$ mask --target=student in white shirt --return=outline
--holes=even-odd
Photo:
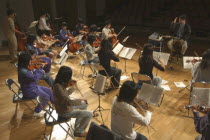
[[[110,21],[106,21],[106,26],[103,28],[102,33],[102,41],[104,39],[108,39],[114,36],[117,36],[109,33],[111,33],[110,27],[111,29],[111,22]]]
[[[205,51],[202,57],[202,61],[200,62],[196,62],[193,67],[192,70],[192,77],[193,77],[192,81],[197,82],[205,82],[210,83],[210,49],[207,49],[209,50]]]
[[[134,123],[142,125],[147,126],[150,124],[152,113],[146,110],[145,117],[140,114],[130,103],[133,102],[134,98],[137,96],[138,90],[137,86],[136,85],[133,81],[126,81],[126,83],[125,81],[120,89],[119,96],[115,97],[113,102],[111,114],[111,130],[118,134],[122,136],[123,140],[147,140],[147,138],[141,134],[134,131],[133,127],[134,125]]]
[[[42,11],[39,21],[38,26],[38,35],[41,36],[44,34],[48,35],[49,37],[50,33],[51,28],[48,26],[46,20],[47,22],[48,17],[46,12]]]

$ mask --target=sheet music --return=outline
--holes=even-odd
[[[126,56],[127,59],[131,59],[135,53],[136,51],[136,49],[130,48],[129,47],[129,51],[127,55]]]
[[[159,106],[161,99],[163,91],[163,88],[144,83],[138,95],[137,94],[137,98],[147,103],[157,106]]]
[[[124,47],[121,52],[119,56],[123,58],[131,59],[135,53],[136,51],[136,49],[132,48]]]
[[[153,57],[158,63],[160,58],[161,59],[164,60],[164,65],[167,65],[170,55],[169,53],[155,52],[154,50],[153,55]]]
[[[33,21],[28,28],[29,29],[35,27],[37,25],[38,21]]]
[[[187,86],[182,82],[174,82],[175,86],[181,88],[183,88]]]
[[[65,63],[68,58],[68,54],[66,53],[65,52],[64,57],[60,64],[61,66]]]
[[[192,97],[192,104],[195,105],[205,106],[210,107],[210,89],[208,88],[193,88],[192,93],[191,91]]]
[[[104,92],[104,88],[106,81],[106,77],[102,75],[98,74],[96,78],[95,87],[94,85],[94,90],[98,92],[99,93],[103,93]]]
[[[66,52],[67,48],[68,50],[68,45],[65,45],[65,46],[60,53],[59,56],[63,56],[64,52]]]
[[[120,43],[118,43],[114,49],[113,50],[113,51],[117,56],[122,49],[123,47],[124,46]]]
[[[167,91],[170,91],[172,89],[168,86],[170,85],[161,85],[162,88]]]
[[[193,67],[193,62],[192,64],[191,60],[195,59],[199,59],[198,60],[203,58],[201,57],[183,57],[183,63],[184,69],[192,69]],[[190,61],[191,62],[188,62],[186,61]]]

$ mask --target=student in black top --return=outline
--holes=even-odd
[[[165,70],[165,68],[163,60],[159,60],[161,64],[160,64],[156,61],[153,59],[153,48],[152,44],[147,43],[147,44],[144,45],[144,47],[143,51],[142,56],[139,57],[139,66],[140,68],[139,73],[141,74],[148,75],[153,81],[153,85],[157,86],[161,86],[160,85],[162,81],[162,79],[158,76],[159,77],[154,77],[152,71],[153,71],[153,67],[155,67],[160,70],[163,71]],[[141,85],[141,82],[140,83]]]
[[[98,54],[100,62],[100,66],[101,64],[105,69],[109,76],[113,76],[113,78],[111,78],[111,83],[112,81],[113,85],[111,84],[113,86],[112,88],[120,87],[119,86],[121,74],[122,73],[121,69],[117,69],[116,67],[111,67],[110,63],[112,59],[113,60],[116,62],[119,62],[120,61],[118,57],[116,57],[116,56],[112,50],[111,51],[112,45],[108,40],[104,39],[105,40],[102,40],[101,44],[101,48]],[[100,71],[98,72],[102,75],[106,75],[105,71]]]

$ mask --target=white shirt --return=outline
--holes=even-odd
[[[43,17],[41,17],[39,21],[38,29],[39,28],[41,30],[52,30],[47,26],[46,19]]]
[[[5,17],[4,22],[4,28],[5,36],[8,38],[15,37],[15,33],[14,29],[15,29],[14,19],[13,19],[9,17]]]
[[[146,126],[149,125],[151,119],[152,113],[148,111],[145,113],[145,117],[140,114],[133,106],[125,102],[119,102],[117,101],[117,97],[115,97],[113,102],[111,114],[111,130],[118,134],[122,136],[123,140],[135,140],[137,135],[135,131],[133,129],[133,125],[134,123]]]
[[[108,34],[112,31],[111,30],[105,27],[104,27],[102,31],[102,41],[104,39],[108,39],[114,35],[112,35]]]

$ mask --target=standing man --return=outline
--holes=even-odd
[[[15,33],[17,33],[22,35],[25,34],[15,29],[14,19],[16,15],[15,11],[12,9],[8,9],[7,12],[7,17],[4,24],[5,28],[5,36],[7,37],[8,41],[9,50],[10,60],[17,60],[17,39],[15,35]]]
[[[187,19],[186,15],[182,15],[180,16],[175,18],[173,22],[171,23],[170,28],[170,35],[174,37],[176,37],[176,39],[172,39],[168,42],[168,46],[172,53],[173,51],[174,53],[174,49],[173,44],[177,42],[180,42],[182,47],[181,52],[182,55],[184,55],[188,47],[187,40],[189,37],[191,33],[191,28],[187,22],[186,24],[186,17]]]

